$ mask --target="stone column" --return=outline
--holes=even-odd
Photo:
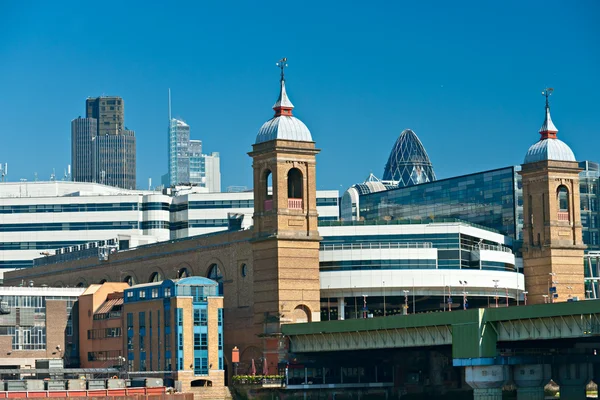
[[[551,371],[550,365],[546,364],[532,364],[528,365],[517,365],[513,367],[513,379],[517,387],[517,400],[545,400],[544,387],[550,379]]]
[[[474,400],[502,400],[502,387],[510,378],[510,370],[508,366],[500,365],[491,365],[487,366],[469,366],[465,367],[465,382],[474,389]]]
[[[346,318],[344,317],[345,311],[345,299],[344,297],[340,297],[337,299],[338,307],[338,320],[343,320]]]
[[[586,398],[586,384],[590,381],[591,369],[588,363],[569,363],[565,364],[560,364],[555,367],[552,374],[554,380],[560,387],[560,400],[577,400]]]

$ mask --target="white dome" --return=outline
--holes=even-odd
[[[310,131],[303,122],[293,116],[288,116],[280,115],[275,117],[263,124],[258,133],[255,142],[256,144],[278,139],[284,140],[313,142]]]
[[[574,154],[570,147],[559,139],[547,138],[539,141],[530,147],[525,157],[524,163],[532,163],[545,160],[568,161],[576,161]]]

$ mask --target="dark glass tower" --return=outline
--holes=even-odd
[[[415,133],[411,129],[406,129],[400,135],[395,143],[385,167],[383,177],[383,181],[394,181],[398,182],[398,187],[403,187],[423,183],[431,182],[436,180],[432,165],[423,145]]]
[[[124,127],[124,102],[122,98],[114,96],[103,96],[96,98],[87,98],[86,103],[86,118],[78,118],[72,121],[72,151],[73,181],[82,182],[95,182],[127,189],[136,189],[136,143],[135,132]]]

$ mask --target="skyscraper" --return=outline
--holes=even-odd
[[[202,154],[202,140],[190,140],[190,126],[182,120],[171,117],[171,99],[169,90],[169,118],[168,141],[168,171],[167,178],[164,183],[170,186],[185,185],[192,185],[206,188],[211,192],[220,192],[220,157],[218,152],[207,154]]]
[[[124,128],[124,102],[122,98],[114,96],[103,97],[86,99],[86,118],[78,118],[73,120],[71,125],[72,141],[72,152],[73,180],[80,182],[95,182],[133,190],[136,186],[136,145],[135,132]]]
[[[97,133],[97,120],[94,118],[82,118],[80,117],[71,121],[72,149],[72,180],[78,182],[93,182],[92,141]]]

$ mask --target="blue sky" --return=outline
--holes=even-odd
[[[411,128],[417,133],[429,154],[438,179],[520,163],[529,146],[538,140],[544,105],[541,89],[553,86],[552,113],[560,138],[572,147],[578,159],[600,161],[599,101],[600,81],[600,3],[596,1],[417,2],[385,1],[222,2],[212,1],[188,2],[114,2],[104,10],[100,3],[0,0],[0,162],[9,162],[9,180],[17,182],[21,178],[47,180],[54,167],[59,177],[70,162],[70,120],[84,114],[85,97],[117,94],[125,99],[125,125],[137,132],[138,186],[146,188],[149,176],[156,185],[167,168],[167,88],[173,93],[173,114],[189,122],[193,139],[202,139],[205,152],[220,151],[223,189],[231,185],[252,185],[250,151],[259,127],[273,115],[271,108],[278,95],[278,71],[274,63],[282,57],[288,57],[287,85],[295,115],[307,124],[319,148],[317,185],[318,189],[343,189],[364,179],[371,171],[381,177],[389,152],[402,129]]]

